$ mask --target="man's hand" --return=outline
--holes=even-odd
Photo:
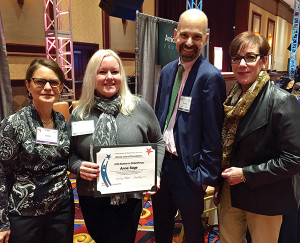
[[[10,235],[10,230],[6,230],[4,231],[0,231],[0,243],[8,243],[8,242]]]

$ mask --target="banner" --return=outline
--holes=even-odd
[[[178,59],[178,53],[176,49],[176,44],[174,40],[174,29],[178,28],[177,27],[177,24],[173,23],[163,22],[159,21],[158,24],[158,65],[165,65],[170,62],[175,60]]]

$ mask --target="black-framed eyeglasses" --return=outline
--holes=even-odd
[[[231,63],[234,64],[238,64],[240,63],[243,58],[248,65],[248,63],[252,63],[256,62],[258,56],[262,57],[264,55],[256,54],[245,54],[247,55],[243,56],[236,55],[232,57],[231,58]]]
[[[41,78],[31,78],[31,79],[37,87],[44,87],[48,82],[52,88],[56,88],[60,86],[61,84],[60,80],[56,79],[48,80]]]

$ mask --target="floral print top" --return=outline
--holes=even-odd
[[[15,214],[25,216],[36,216],[55,211],[72,198],[72,191],[70,182],[67,175],[68,157],[70,143],[67,130],[67,126],[64,116],[53,110],[54,129],[58,130],[58,145],[50,145],[40,144],[36,142],[36,135],[37,127],[43,127],[41,119],[32,102],[30,104],[2,121],[0,131],[0,232],[10,228],[8,214]]]

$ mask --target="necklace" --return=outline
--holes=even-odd
[[[42,121],[42,123],[46,125],[50,124],[53,120],[53,118],[50,119],[50,120],[46,122],[47,121]]]

